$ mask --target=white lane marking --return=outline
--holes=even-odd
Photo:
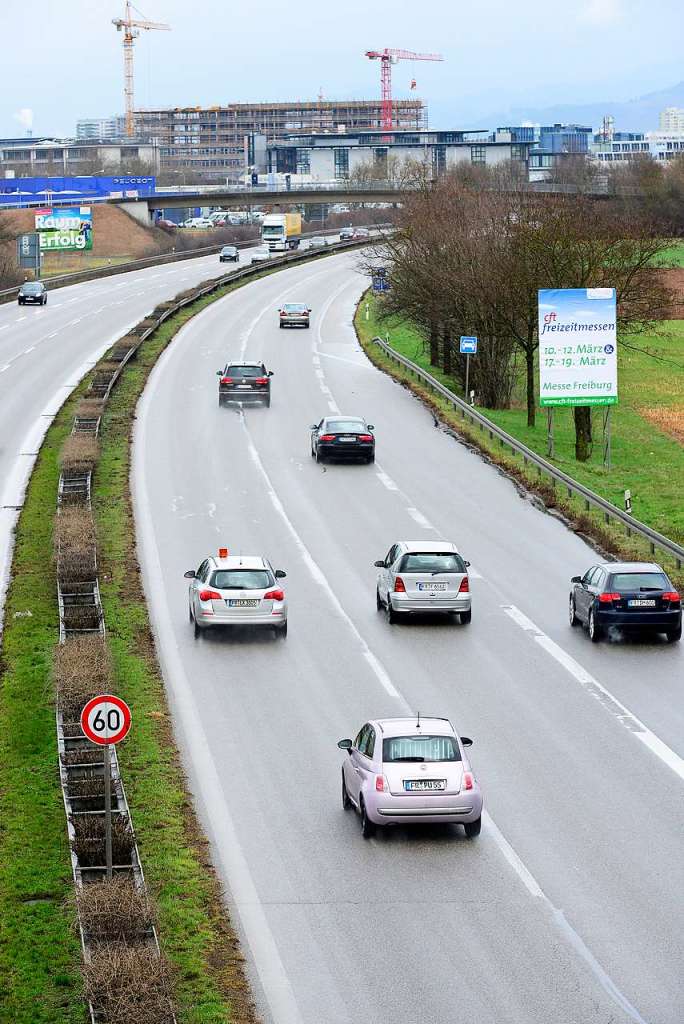
[[[0,326],[0,330],[4,330],[9,329],[10,324],[7,324]]]
[[[376,472],[376,476],[380,481],[388,490],[393,491],[398,491],[398,487],[391,478],[383,471],[378,469]]]
[[[329,352],[321,351],[320,355],[326,358],[352,365],[357,368],[372,371],[376,369],[374,366],[364,359],[364,361],[352,359],[334,354]]]
[[[325,378],[325,374],[323,370],[319,369],[315,369],[315,374],[319,379],[323,379]]]
[[[315,367],[316,366],[320,366],[320,357],[316,354],[315,353],[312,357],[312,361]]]
[[[288,515],[263,464],[258,451],[251,437],[244,414],[241,409],[240,414],[241,425],[247,440],[248,452],[252,461],[264,482],[269,500],[285,525],[290,535],[314,581],[324,590],[330,602],[352,632],[361,648],[362,655],[367,661],[379,681],[388,694],[399,701],[405,710],[409,711],[409,706],[393,685],[388,674],[371,650],[354,623],[342,606],[326,577],[309,551]]]
[[[332,399],[332,395],[330,389],[325,384],[321,383],[320,388],[321,392],[331,399]]]
[[[25,316],[21,316],[15,319],[14,323],[19,323],[27,319],[28,318],[24,315]]]
[[[0,373],[2,373],[9,369],[12,363],[8,363],[1,367],[0,368]]]
[[[520,609],[512,605],[503,605],[503,610],[520,628],[532,635],[534,641],[556,660],[582,687],[591,696],[629,732],[635,736],[669,768],[684,781],[684,760],[658,737],[635,715],[604,686],[571,656],[539,628]]]
[[[409,506],[406,510],[413,520],[420,525],[423,529],[436,530],[427,519],[418,509]]]
[[[339,415],[340,411],[337,405],[334,400],[328,400],[328,407],[331,412]]]
[[[28,354],[34,350],[36,346],[32,346],[24,350],[24,354]]]
[[[45,340],[53,338],[57,336],[59,332],[57,331],[52,332],[52,333],[47,335]]]

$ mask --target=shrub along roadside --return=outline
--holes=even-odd
[[[217,881],[211,870],[208,846],[194,815],[176,749],[137,568],[128,487],[129,430],[136,403],[152,365],[179,328],[202,308],[242,284],[237,282],[220,289],[172,317],[144,343],[113,394],[103,423],[93,507],[101,551],[100,579],[113,661],[114,687],[134,708],[134,728],[121,750],[121,762],[147,880],[158,907],[160,941],[174,969],[174,994],[179,1024],[247,1024],[255,1020],[238,943],[228,921]],[[49,429],[37,460],[17,525],[11,582],[6,603],[0,694],[0,1020],[20,1024],[82,1024],[84,1017],[83,977],[73,904],[64,901],[73,892],[67,835],[59,781],[51,684],[59,625],[53,559],[53,517],[59,481],[59,455],[86,387],[82,384],[64,406]]]
[[[684,572],[676,568],[675,562],[660,552],[655,556],[651,553],[649,543],[635,535],[627,536],[625,530],[612,522],[606,523],[601,512],[586,509],[584,503],[576,497],[568,497],[560,486],[554,487],[548,478],[541,478],[534,467],[524,465],[521,458],[514,455],[495,438],[491,440],[486,433],[462,418],[448,402],[422,384],[407,371],[393,363],[373,341],[373,337],[385,335],[387,328],[372,315],[367,322],[365,315],[366,301],[372,307],[372,297],[367,292],[359,302],[354,319],[357,336],[367,355],[376,366],[404,384],[427,404],[447,427],[503,470],[525,490],[537,495],[549,510],[565,519],[570,527],[588,539],[602,553],[624,559],[647,560],[658,559],[681,590],[684,585]],[[453,381],[430,365],[428,356],[420,350],[420,337],[408,326],[400,324],[392,326],[390,341],[401,353],[418,364],[451,389],[458,391]],[[576,478],[601,493],[601,489],[578,474]],[[518,432],[522,440],[529,444],[527,436]],[[564,470],[574,475],[572,469],[565,464]],[[661,529],[663,524],[652,524]],[[505,429],[509,429],[505,423],[500,423]],[[611,500],[613,495],[604,495]]]

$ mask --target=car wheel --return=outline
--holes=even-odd
[[[469,838],[477,837],[481,831],[481,817],[478,817],[475,821],[464,823],[465,834]]]
[[[467,611],[459,613],[460,623],[463,625],[469,624],[471,622],[472,614],[472,609],[467,610]]]
[[[361,823],[361,830],[363,838],[370,838],[375,834],[376,828],[375,824],[369,819],[367,815],[364,801],[362,796],[360,796],[359,803]]]
[[[265,401],[264,403],[265,407],[270,408],[271,401],[269,396]]]
[[[48,300],[47,296],[45,296],[43,300],[43,303],[44,305],[47,304]]]
[[[595,611],[592,607],[589,614],[588,625],[588,632],[591,641],[595,643],[600,642],[602,631],[596,622]]]
[[[371,455],[367,457],[366,461],[369,465],[370,464],[374,463],[375,459],[375,455]]]
[[[281,626],[276,628],[276,633],[277,637],[281,639],[285,639],[287,637],[288,627],[287,621]]]
[[[342,770],[342,806],[344,811],[348,810],[351,806],[351,802],[347,791],[346,784],[344,776],[344,770]]]
[[[316,461],[317,463],[321,463],[324,461],[324,457],[322,453],[319,449],[316,449],[315,456]]]
[[[580,620],[577,616],[576,611],[574,595],[572,593],[569,598],[569,623],[572,628],[580,624]]]
[[[197,639],[200,637],[201,633],[201,629],[198,625],[196,619],[193,614],[194,632],[194,638]]]
[[[389,592],[387,598],[387,603],[385,607],[387,620],[389,624],[393,625],[397,623],[397,614],[394,610],[392,606],[391,600]]]
[[[379,588],[376,587],[376,606],[378,611],[384,610],[384,605],[380,597]]]
[[[279,328],[282,329],[283,329],[284,326],[283,323],[279,323]]]
[[[666,632],[666,636],[668,643],[673,643],[677,642],[681,640],[682,631],[682,627],[681,622],[677,629]]]

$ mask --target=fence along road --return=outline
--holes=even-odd
[[[682,781],[676,770],[684,754],[681,646],[660,642],[593,645],[565,620],[569,577],[596,561],[596,554],[577,536],[521,498],[509,480],[434,425],[430,413],[409,393],[371,365],[357,345],[352,325],[353,306],[367,283],[346,255],[263,279],[213,305],[184,327],[151,376],[136,422],[133,478],[141,562],[175,722],[196,800],[243,934],[266,1021],[329,1024],[470,1020],[503,1024],[628,1024],[679,1024],[684,1015],[679,946],[681,923],[674,896],[684,885],[681,851]],[[364,843],[356,817],[341,810],[339,737],[352,736],[368,717],[402,714],[407,709],[450,716],[474,740],[473,755],[490,815],[477,842],[436,829],[416,833],[400,829]],[[249,633],[192,638],[183,573],[219,546],[266,555],[288,571],[289,637],[283,642]],[[466,628],[437,622],[391,626],[375,611],[375,562],[397,538],[453,538],[473,564],[473,622]],[[308,453],[308,424],[334,410],[365,416],[377,425],[378,465],[316,465]],[[225,357],[262,358],[274,371],[271,409],[217,407],[215,370]],[[313,309],[311,331],[279,331],[275,309],[286,300],[307,302]]]

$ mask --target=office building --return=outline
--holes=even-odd
[[[8,171],[28,175],[63,175],[85,173],[105,173],[125,169],[127,165],[144,165],[150,174],[156,174],[159,164],[159,150],[153,143],[129,142],[98,142],[70,139],[57,139],[49,137],[25,138],[17,139],[0,139],[0,177]]]
[[[108,141],[122,139],[125,135],[125,118],[122,114],[105,118],[85,118],[77,120],[76,135],[77,140],[100,141]]]
[[[669,107],[662,111],[659,116],[659,130],[664,133],[679,132],[684,132],[684,108]]]

